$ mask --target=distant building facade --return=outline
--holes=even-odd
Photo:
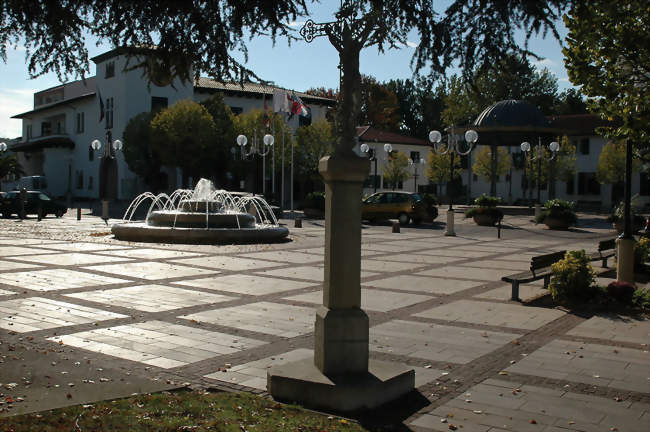
[[[121,139],[123,132],[130,119],[141,113],[168,106],[185,99],[201,102],[217,92],[222,94],[225,102],[235,114],[246,113],[254,109],[263,109],[265,100],[271,106],[273,87],[247,83],[243,85],[217,82],[206,78],[184,83],[177,79],[170,83],[159,85],[147,82],[142,69],[125,70],[128,58],[120,48],[102,54],[92,59],[96,66],[96,76],[46,89],[35,93],[33,110],[12,116],[22,120],[22,139],[10,145],[10,150],[16,153],[27,175],[41,175],[47,178],[49,192],[55,196],[94,199],[99,197],[98,179],[99,162],[104,150],[93,151],[89,145],[96,138],[106,145],[106,132],[110,129],[112,140]],[[116,152],[118,177],[117,194],[118,199],[129,199],[141,192],[144,186],[141,180],[128,169],[121,152]],[[328,109],[336,103],[332,100],[295,92],[311,109],[311,117],[313,121],[324,119]],[[170,189],[179,188],[180,174],[170,178]],[[299,116],[293,116],[288,125],[295,130],[299,124]]]

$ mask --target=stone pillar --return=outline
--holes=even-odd
[[[369,172],[369,161],[361,158],[338,158],[330,156],[322,158],[319,164],[319,170],[325,181],[326,213],[323,298],[323,305],[317,309],[315,328],[315,364],[324,373],[366,372],[368,364],[368,337],[369,324],[367,315],[360,309],[361,301],[360,276],[361,254],[361,203],[362,185]]]
[[[455,230],[454,227],[454,219],[455,215],[453,210],[448,210],[447,215],[447,221],[446,230],[444,234],[446,236],[456,236]]]
[[[362,184],[369,172],[369,162],[366,158],[333,156],[326,156],[319,163],[319,171],[326,182],[325,247],[325,269],[323,289],[323,303],[316,311],[314,342],[314,357],[271,367],[267,373],[267,390],[276,399],[293,402],[320,409],[346,412],[374,408],[414,390],[414,370],[408,366],[369,359],[369,318],[361,308],[360,270],[361,266],[361,200]]]
[[[633,284],[634,282],[634,249],[635,239],[618,238],[616,241],[617,245],[617,280],[627,282]]]

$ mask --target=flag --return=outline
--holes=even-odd
[[[104,104],[102,99],[101,94],[99,87],[97,89],[97,93],[99,101],[99,109],[100,113],[99,122],[103,122],[102,121],[104,118]]]
[[[287,97],[289,100],[291,111],[290,111],[292,115],[298,114],[298,115],[303,117],[307,117],[312,116],[309,107],[293,92],[291,95],[287,94]]]
[[[290,112],[289,102],[287,93],[283,90],[279,89],[274,89],[273,94],[273,112]]]

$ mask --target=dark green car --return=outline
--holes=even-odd
[[[27,191],[27,201],[25,205],[25,215],[38,215],[40,208],[42,212],[42,218],[50,214],[60,217],[67,212],[67,207],[55,201],[45,193],[38,191]],[[20,216],[19,213],[21,209],[20,202],[20,191],[10,191],[3,196],[0,202],[0,212],[4,218],[9,218],[14,214]]]

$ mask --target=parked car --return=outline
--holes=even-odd
[[[421,223],[427,216],[426,206],[421,196],[416,193],[391,191],[389,192],[378,192],[364,199],[362,203],[362,218],[371,222],[378,220],[382,220],[398,218],[400,225],[406,225],[411,221],[415,224]]]
[[[42,209],[42,218],[49,214],[53,214],[57,217],[60,217],[68,211],[66,206],[53,200],[50,196],[43,192],[37,191],[27,191],[27,201],[25,204],[25,215],[38,214],[39,208]],[[19,215],[20,209],[20,191],[12,191],[7,193],[0,201],[0,211],[3,217],[8,218],[14,214]]]

